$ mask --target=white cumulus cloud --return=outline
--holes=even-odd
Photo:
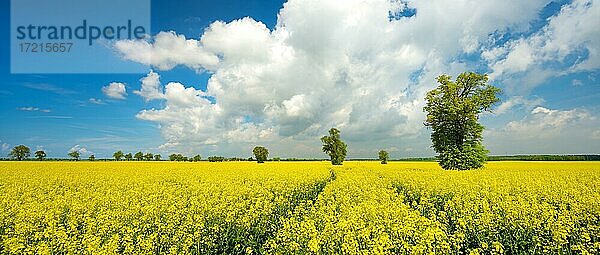
[[[521,119],[508,122],[503,128],[495,129],[486,132],[487,141],[486,142],[491,148],[499,152],[510,150],[516,150],[523,153],[597,153],[597,142],[589,139],[594,138],[597,131],[596,127],[600,126],[600,120],[589,111],[585,109],[577,108],[561,110],[538,106]]]
[[[553,21],[542,31],[524,39],[512,40],[499,47],[490,47],[490,34],[511,31],[526,31],[548,1],[452,1],[408,1],[406,5],[387,0],[351,0],[342,2],[333,0],[289,0],[280,11],[275,28],[271,30],[261,22],[248,17],[228,22],[217,21],[211,24],[198,39],[188,39],[174,32],[162,32],[147,40],[129,40],[116,43],[115,48],[124,58],[166,71],[181,64],[195,70],[207,70],[212,74],[204,91],[171,80],[163,89],[158,74],[152,71],[142,81],[141,90],[133,92],[148,100],[165,99],[159,109],[144,109],[138,113],[137,118],[158,123],[166,142],[161,148],[173,149],[186,148],[230,150],[233,155],[256,143],[263,143],[292,155],[300,151],[320,156],[318,140],[330,127],[338,127],[351,146],[350,156],[371,152],[379,148],[388,148],[418,137],[426,141],[428,137],[423,128],[423,106],[425,93],[436,85],[435,77],[443,73],[456,74],[470,69],[467,63],[457,60],[461,54],[477,52],[488,62],[496,77],[501,77],[506,73],[527,71],[538,59],[534,52],[542,45],[530,42],[536,37],[548,38],[547,33],[559,24]],[[513,97],[512,101],[501,107],[502,112],[519,105],[531,107],[543,101]],[[583,45],[591,49],[595,47],[587,40],[595,37],[596,28],[589,30],[589,34],[569,40],[569,45]],[[406,6],[416,9],[416,16],[390,19],[390,13],[399,13]],[[564,8],[558,16],[574,12],[584,15],[590,7],[574,5],[572,12]],[[415,153],[430,152],[426,145]],[[578,68],[590,66],[581,62]],[[582,20],[582,28],[590,28]]]
[[[510,110],[521,107],[527,110],[530,110],[537,106],[541,105],[544,101],[543,99],[539,98],[537,98],[529,99],[522,96],[516,96],[509,98],[502,102],[493,112],[497,114],[501,114],[505,113]]]
[[[192,39],[187,39],[182,35],[178,35],[172,32],[161,32],[149,41],[147,40],[125,40],[117,41],[114,46],[121,56],[125,59],[156,67],[161,70],[167,70],[172,68],[177,65],[186,65],[196,69],[201,69],[214,66],[218,63],[218,57],[206,51],[199,41]]]
[[[111,82],[109,85],[102,87],[102,92],[108,97],[114,99],[125,99],[127,94],[125,84],[118,82]]]
[[[482,57],[487,60],[492,72],[490,76],[492,79],[505,80],[513,87],[512,94],[518,94],[531,89],[553,76],[559,76],[575,72],[597,70],[600,66],[600,31],[598,19],[600,15],[600,3],[588,0],[576,0],[566,5],[555,15],[549,18],[548,24],[538,31],[527,37],[523,37],[512,40],[503,45],[492,47],[482,52]],[[580,57],[583,53],[587,53],[587,57]],[[549,63],[556,67],[548,67]]]
[[[145,77],[141,79],[141,89],[134,91],[134,93],[141,96],[147,101],[158,99],[163,99],[164,95],[162,91],[162,87],[160,83],[160,75],[157,73],[151,70]]]
[[[505,129],[506,131],[527,136],[544,136],[557,134],[565,128],[570,126],[574,126],[579,123],[594,120],[594,117],[587,111],[578,109],[566,110],[554,110],[542,107],[536,107],[527,118],[519,121],[512,121],[507,124]]]

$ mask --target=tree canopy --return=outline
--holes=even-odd
[[[141,151],[137,151],[139,152],[135,153],[133,157],[137,160],[140,161],[144,159],[144,155]]]
[[[257,160],[258,163],[263,163],[267,160],[269,153],[267,148],[260,146],[256,146],[255,148],[254,146],[253,153],[254,155]]]
[[[147,153],[143,156],[144,160],[150,161],[154,159],[154,154],[150,153]]]
[[[169,160],[172,161],[187,161],[187,157],[183,156],[182,154],[174,153],[170,155],[169,156]]]
[[[389,154],[388,152],[384,150],[380,150],[378,153],[379,160],[381,160],[381,164],[387,164],[387,160],[389,159]]]
[[[193,156],[192,160],[195,162],[201,161],[201,155],[198,154],[198,155]]]
[[[45,151],[41,150],[39,150],[35,152],[35,156],[37,159],[41,161],[45,159],[44,158],[48,155],[46,155]]]
[[[225,158],[221,156],[210,156],[207,158],[209,162],[221,162],[225,160]]]
[[[442,168],[462,170],[478,168],[482,167],[486,160],[487,151],[482,144],[482,135],[484,128],[479,122],[479,116],[482,112],[491,111],[492,106],[499,101],[498,95],[501,90],[489,84],[487,74],[479,74],[471,72],[467,72],[459,75],[454,82],[449,75],[442,75],[437,78],[439,86],[427,93],[425,110],[427,113],[426,126],[432,129],[431,139],[433,148],[438,154],[438,159]]]
[[[17,145],[19,146],[15,146],[9,154],[10,157],[12,158],[20,161],[26,159],[30,156],[30,148],[24,145]]]
[[[113,158],[114,156],[115,160],[120,161],[124,156],[123,152],[119,150],[120,151],[118,151],[114,153],[113,154]]]
[[[67,155],[73,159],[73,160],[78,161],[81,155],[79,151],[72,151],[67,154]]]
[[[333,165],[341,165],[345,158],[347,153],[347,145],[341,140],[340,135],[340,131],[335,128],[330,128],[328,136],[322,136],[321,140],[323,144],[322,150],[329,156]]]

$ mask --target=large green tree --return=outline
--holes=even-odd
[[[333,165],[341,165],[345,158],[347,153],[347,146],[341,139],[339,130],[335,128],[330,128],[328,136],[322,136],[321,140],[323,144],[322,150],[329,156]]]
[[[487,159],[487,151],[482,144],[482,135],[484,128],[479,122],[479,116],[482,112],[491,111],[492,106],[499,101],[498,95],[501,90],[489,84],[487,75],[470,72],[460,74],[453,82],[451,76],[442,75],[437,78],[439,86],[428,92],[424,109],[427,113],[426,125],[432,129],[431,137],[434,150],[438,153],[438,160],[442,168],[447,169],[462,170],[481,168]]]
[[[15,146],[9,154],[10,157],[12,158],[20,161],[26,159],[30,156],[30,148],[24,145],[17,145],[19,146]]]
[[[255,148],[254,146],[253,153],[254,155],[257,160],[257,163],[263,163],[267,160],[268,156],[269,153],[267,148],[260,146],[256,146]]]

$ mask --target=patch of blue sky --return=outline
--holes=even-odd
[[[423,74],[424,74],[424,67],[420,67],[420,68],[414,71],[409,74],[409,82],[412,84],[417,84],[420,80],[421,79]]]
[[[559,75],[546,82],[543,86],[536,86],[531,92],[532,95],[543,95],[545,102],[545,107],[552,109],[563,109],[584,108],[594,112],[600,111],[600,81],[597,80],[598,72],[580,72],[563,75]]]
[[[510,41],[521,38],[526,38],[534,34],[539,32],[544,26],[548,25],[550,18],[558,14],[563,6],[571,3],[573,1],[554,1],[547,4],[539,13],[537,18],[530,21],[527,27],[514,27],[508,28],[501,30],[496,30],[492,33],[488,35],[488,40],[485,46],[489,48],[504,45]]]

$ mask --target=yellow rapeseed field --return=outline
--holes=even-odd
[[[343,166],[332,166],[327,162],[224,162],[218,163],[196,162],[0,162],[0,254],[600,254],[600,162],[489,162],[485,169],[468,171],[444,171],[434,162],[394,162],[384,165],[374,162],[345,162]]]

